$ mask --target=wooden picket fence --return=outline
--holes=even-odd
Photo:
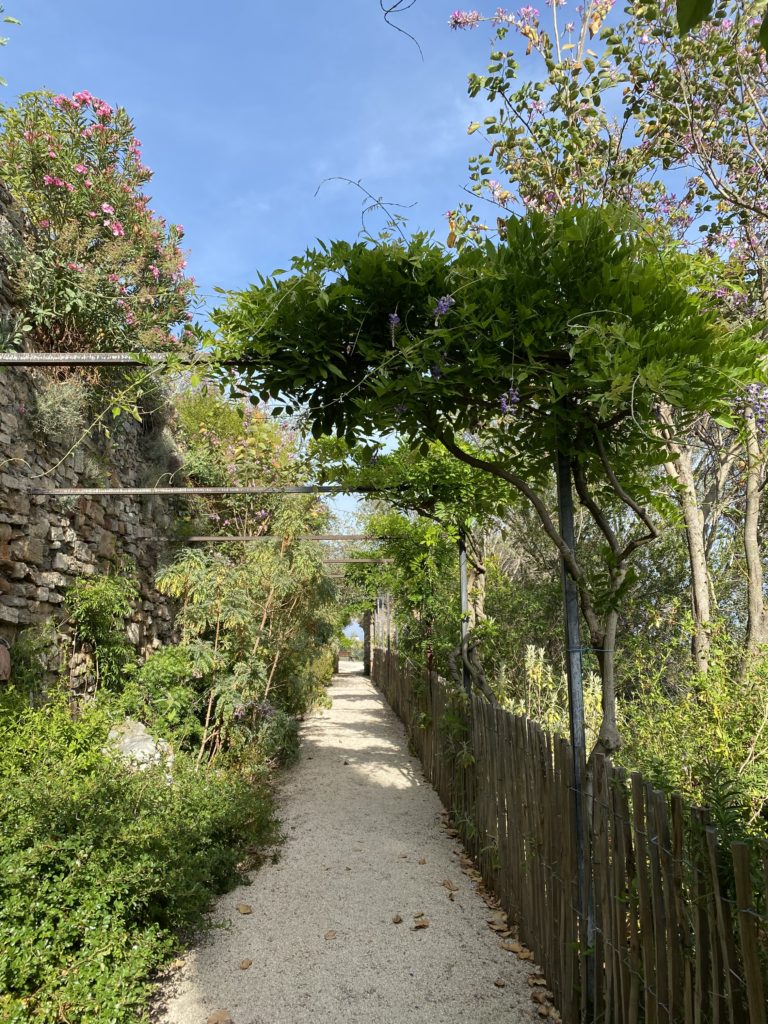
[[[585,873],[590,913],[580,913],[571,752],[569,741],[547,734],[529,718],[516,716],[473,695],[468,716],[466,699],[434,674],[407,663],[392,652],[376,648],[371,677],[407,728],[411,744],[481,871],[543,971],[566,1024],[767,1024],[768,964],[768,843],[757,849],[737,841],[725,853],[705,809],[685,809],[680,796],[667,797],[638,774],[630,775],[599,756],[590,775],[590,796],[584,803],[587,823]]]

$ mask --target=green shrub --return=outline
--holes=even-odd
[[[88,433],[89,421],[90,389],[83,379],[75,374],[62,380],[48,376],[42,380],[40,388],[36,392],[37,419],[44,433],[67,447],[77,444]]]
[[[135,773],[105,749],[107,734],[115,718],[115,698],[106,693],[87,703],[73,720],[64,694],[53,698],[44,707],[11,714],[12,700],[1,708],[3,737],[0,754],[0,1019],[9,1024],[34,1021],[40,1024],[134,1024],[143,1017],[150,972],[174,950],[178,930],[197,924],[213,893],[223,891],[235,881],[244,850],[275,840],[275,828],[269,798],[258,777],[248,777],[232,768],[199,768],[187,754],[176,754],[170,783],[163,764]]]
[[[194,686],[193,669],[188,651],[185,647],[168,645],[153,653],[138,671],[135,679],[126,685],[121,703],[127,715],[141,719],[154,731],[166,738],[174,737],[184,748],[193,745],[200,737],[202,730],[200,719],[204,702],[198,687]]]
[[[67,591],[66,604],[70,619],[75,628],[78,642],[86,644],[92,648],[95,660],[98,684],[114,688],[122,686],[127,671],[135,657],[135,651],[128,641],[125,630],[125,621],[131,613],[139,595],[136,582],[127,575],[83,577],[75,580]]]
[[[299,751],[298,722],[294,717],[279,709],[272,709],[269,715],[263,719],[258,728],[256,736],[256,741],[259,752],[267,763],[285,766],[293,763],[298,759]]]

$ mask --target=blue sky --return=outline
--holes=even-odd
[[[444,211],[460,202],[467,179],[466,162],[479,141],[466,136],[466,126],[479,112],[466,93],[466,74],[486,66],[491,29],[459,34],[449,29],[450,0],[419,0],[398,21],[421,42],[424,61],[411,41],[386,25],[377,0],[341,0],[287,4],[186,2],[135,0],[130,4],[51,0],[5,0],[6,12],[23,20],[20,28],[9,27],[10,44],[0,52],[0,73],[9,81],[1,99],[11,103],[15,94],[44,87],[63,92],[85,89],[126,108],[135,120],[146,161],[156,174],[150,186],[156,209],[171,221],[185,224],[191,271],[206,296],[214,287],[239,288],[253,280],[257,271],[270,272],[318,238],[354,237],[360,228],[362,194],[341,182],[321,183],[334,175],[359,180],[373,194],[395,203],[416,204],[408,212],[410,226],[446,233]]]

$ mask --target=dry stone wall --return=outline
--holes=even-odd
[[[70,438],[55,436],[57,384],[51,370],[33,371],[17,367],[0,368],[0,635],[13,642],[20,630],[52,618],[63,622],[65,590],[76,577],[117,571],[122,566],[136,568],[142,597],[128,631],[130,640],[144,654],[169,638],[173,630],[170,604],[153,587],[154,574],[166,550],[175,517],[167,499],[149,497],[103,498],[54,498],[30,494],[33,488],[108,486],[146,486],[151,482],[152,462],[147,453],[154,439],[145,426],[133,421],[116,429],[113,439],[92,435],[71,450]],[[0,185],[0,245],[3,251],[22,228],[6,193]],[[0,259],[0,322],[7,323],[14,315],[13,300],[2,259]],[[47,393],[49,432],[43,430],[38,408],[42,388]]]

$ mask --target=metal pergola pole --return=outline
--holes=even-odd
[[[288,538],[272,534],[260,534],[228,535],[207,535],[191,536],[184,539],[186,543],[217,543],[240,542],[282,542],[288,540],[337,541],[382,541],[390,538],[361,534],[298,534],[292,537]]]
[[[226,360],[212,359],[209,353],[201,352],[196,356],[180,357],[174,353],[156,352],[137,353],[122,352],[0,352],[0,366],[15,367],[33,367],[60,366],[73,367],[96,366],[144,366],[148,364],[160,364],[167,361],[171,357],[179,366],[203,368],[207,365],[232,368],[258,365],[258,361],[254,359]]]
[[[340,558],[338,559],[331,558],[322,560],[324,564],[341,564],[364,563],[388,563],[395,560],[392,558]]]
[[[574,815],[575,824],[578,900],[582,956],[587,959],[587,983],[585,995],[589,1002],[592,994],[589,952],[591,940],[590,902],[587,886],[586,861],[586,829],[582,769],[586,764],[586,746],[583,683],[582,647],[580,637],[580,618],[578,588],[567,566],[565,559],[561,554],[561,570],[566,648],[566,665],[569,719],[572,754]],[[563,450],[559,448],[556,459],[557,496],[560,536],[569,549],[575,553],[575,538],[573,496],[571,481],[571,459]]]
[[[464,688],[469,697],[471,694],[471,677],[465,659],[466,645],[469,629],[469,612],[466,540],[465,532],[462,528],[459,532],[458,547],[459,557],[460,591],[460,637],[461,643],[462,677]]]
[[[66,497],[151,496],[207,496],[252,495],[307,494],[348,494],[387,493],[387,489],[362,487],[348,488],[340,486],[310,485],[279,487],[248,486],[236,487],[190,487],[176,486],[147,488],[133,487],[99,488],[29,488],[27,493],[36,496]]]

